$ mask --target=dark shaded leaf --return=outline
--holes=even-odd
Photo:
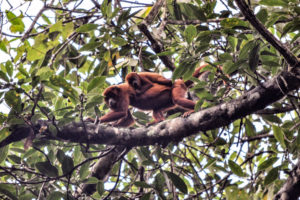
[[[187,186],[183,180],[177,175],[171,172],[165,171],[165,172],[167,175],[171,180],[175,187],[181,191],[182,193],[187,194],[188,190]]]
[[[266,177],[264,181],[264,184],[267,185],[271,183],[277,179],[279,175],[278,170],[278,168],[274,168],[270,170]]]
[[[230,168],[232,172],[238,176],[243,177],[244,175],[244,174],[241,167],[237,164],[231,160],[229,160],[228,163]]]
[[[50,177],[54,177],[58,176],[58,172],[57,168],[50,163],[51,162],[46,161],[44,162],[40,162],[36,163],[36,167],[41,173],[46,175]]]
[[[260,164],[258,166],[258,171],[264,170],[273,165],[278,159],[277,157],[273,157],[271,158],[267,158],[267,160],[266,160]]]
[[[284,134],[281,128],[277,126],[273,125],[272,127],[275,139],[280,143],[283,149],[287,148],[286,147],[284,140]]]

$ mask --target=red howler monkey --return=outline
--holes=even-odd
[[[130,101],[131,105],[140,109],[147,110],[153,110],[154,123],[164,120],[163,112],[175,106],[176,105],[188,110],[188,111],[184,113],[184,116],[188,116],[190,113],[194,112],[195,102],[186,98],[188,89],[192,85],[193,81],[187,81],[185,82],[181,79],[176,79],[174,83],[172,89],[170,86],[171,80],[167,79],[160,75],[155,73],[147,72],[143,72],[139,73],[129,73],[125,78],[127,83],[135,90],[136,94]],[[198,78],[205,72],[200,72],[201,69],[208,65],[207,64],[201,66],[194,71],[193,76]]]
[[[153,83],[156,83],[161,85],[170,86],[171,88],[172,84],[172,81],[156,73],[150,72],[141,72],[137,73],[135,72],[131,72],[125,77],[125,81],[135,90],[137,96],[138,95],[143,94],[147,90],[153,86]]]
[[[123,126],[127,126],[133,123],[134,121],[127,106],[131,105],[142,110],[153,110],[154,123],[156,123],[164,120],[163,112],[177,105],[189,110],[189,111],[184,114],[186,116],[194,111],[195,102],[185,98],[188,88],[192,84],[188,81],[184,82],[181,78],[174,81],[173,87],[170,86],[171,81],[156,73],[145,72],[141,73],[131,73],[126,76],[126,83],[109,87],[104,91],[105,101],[112,111],[100,118],[101,123],[119,120],[113,125]],[[207,65],[196,68],[193,76],[198,78],[205,72],[200,72],[200,70]]]
[[[124,84],[110,86],[104,90],[103,94],[105,97],[105,101],[107,105],[111,110],[112,111],[103,116],[99,119],[101,124],[103,122],[107,122],[116,121],[111,125],[121,127],[126,127],[131,125],[135,122],[131,114],[129,109],[128,109],[130,101],[130,96],[135,95],[134,91],[129,85],[124,83]]]

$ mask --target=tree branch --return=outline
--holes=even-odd
[[[81,122],[77,123],[73,122],[59,128],[57,135],[51,133],[48,126],[52,122],[44,121],[40,121],[35,130],[39,130],[39,127],[43,127],[42,136],[46,139],[61,140],[78,143],[83,142],[88,142],[92,144],[124,145],[130,147],[137,146],[161,144],[166,144],[171,141],[179,141],[186,137],[199,133],[199,131],[207,131],[228,125],[235,120],[246,116],[260,110],[283,97],[289,92],[300,87],[300,69],[296,68],[293,70],[298,73],[288,72],[284,72],[272,79],[264,83],[235,100],[228,102],[197,112],[186,118],[179,117],[171,120],[166,120],[154,126],[133,129],[127,128],[122,129],[101,124],[97,125],[90,123],[86,123],[86,132]],[[28,131],[28,126],[24,125],[15,128],[10,136],[0,143],[0,148],[9,143],[7,139],[15,140],[16,134]]]
[[[300,189],[299,191],[300,185],[300,158],[298,158],[298,161],[296,165],[293,170],[289,173],[290,175],[285,184],[283,185],[274,198],[274,200],[297,200],[300,195]]]
[[[146,18],[138,25],[139,30],[147,37],[151,44],[151,47],[154,52],[158,54],[164,51],[164,47],[162,43],[149,31],[147,25],[149,25],[154,19],[157,15],[161,7],[163,6],[164,0],[158,0],[153,6],[150,12]],[[171,59],[167,56],[159,56],[159,57],[166,67],[173,71],[175,68],[174,64]]]
[[[276,49],[278,50],[288,63],[292,67],[296,66],[300,67],[299,61],[298,61],[297,57],[293,55],[291,51],[285,46],[267,30],[264,26],[255,16],[253,12],[245,2],[244,0],[235,0],[236,3],[243,14],[246,18],[259,33]]]

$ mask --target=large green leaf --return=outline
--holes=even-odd
[[[167,171],[164,172],[167,174],[167,175],[171,180],[175,187],[181,191],[182,193],[187,194],[188,190],[187,186],[183,180],[177,175],[171,172]]]
[[[20,94],[13,90],[8,91],[5,95],[5,101],[7,105],[11,107],[13,111],[18,113],[21,112],[22,107],[21,105],[21,101]]]
[[[83,33],[95,30],[97,29],[99,25],[95,24],[85,24],[76,29],[77,32],[79,33]]]
[[[243,177],[244,175],[244,174],[241,167],[233,161],[229,160],[228,163],[230,168],[232,172],[238,176]]]
[[[259,2],[261,5],[274,6],[280,6],[287,7],[288,5],[289,4],[285,1],[281,0],[262,0]]]
[[[266,169],[274,164],[278,159],[277,157],[271,157],[273,158],[269,158],[260,164],[258,166],[258,171],[261,171]]]
[[[58,172],[57,168],[50,163],[51,162],[46,161],[44,162],[39,162],[35,164],[37,169],[42,173],[50,177],[54,177],[58,176]]]
[[[265,178],[264,183],[266,185],[270,184],[271,183],[277,179],[279,175],[278,168],[275,168],[271,169]]]
[[[193,39],[194,39],[197,34],[197,29],[194,27],[196,26],[190,25],[188,26],[187,27],[184,32],[185,39],[186,39],[188,43],[191,43]]]
[[[104,76],[100,76],[102,77],[96,77],[93,79],[91,81],[88,86],[87,91],[88,92],[92,91],[92,90],[100,87],[103,86],[104,82],[105,84],[106,77]]]
[[[272,127],[274,135],[274,136],[276,139],[281,145],[284,150],[286,147],[284,140],[284,134],[281,128],[277,126],[273,125]]]
[[[67,174],[71,172],[71,171],[74,167],[74,163],[72,158],[68,156],[65,156],[62,163],[62,168],[63,174]]]

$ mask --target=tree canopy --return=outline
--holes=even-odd
[[[5,0],[0,3],[0,58],[0,174],[0,196],[5,199],[198,199],[279,199],[283,200],[296,199],[300,196],[300,177],[298,157],[300,151],[299,116],[300,58],[300,6],[298,0],[261,0],[257,1],[231,0],[226,1],[174,0],[141,1],[125,0],[81,0],[15,1]],[[91,123],[87,117],[98,118],[110,111],[101,92],[110,85],[123,83],[126,75],[134,71],[138,72],[147,71],[159,73],[171,79],[193,80],[194,84],[189,93],[189,98],[196,102],[195,113],[182,118],[182,110],[175,108],[166,113],[167,120],[150,126],[146,124],[151,121],[151,112],[129,107],[136,123],[131,127],[115,127],[106,123]],[[194,70],[204,63],[209,64],[202,70],[209,72],[204,81],[192,77]]]

